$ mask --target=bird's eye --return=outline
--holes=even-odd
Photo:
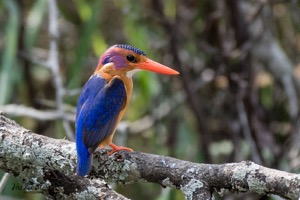
[[[137,61],[135,57],[132,55],[130,54],[126,56],[126,59],[131,62],[134,63],[138,62]]]

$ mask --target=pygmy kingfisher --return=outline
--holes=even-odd
[[[123,44],[118,44],[113,46],[112,46],[101,56],[94,73],[86,83],[83,88],[80,95],[77,107],[76,116],[76,138],[77,160],[77,168],[76,173],[80,176],[85,176],[91,171],[93,153],[97,147],[104,147],[108,145],[114,149],[108,154],[111,154],[119,150],[126,150],[133,151],[129,148],[117,146],[111,142],[117,125],[120,121],[128,107],[132,91],[133,84],[132,81],[132,75],[139,70],[146,70],[158,73],[175,75],[180,73],[172,69],[150,59],[147,56],[143,51],[131,46]]]

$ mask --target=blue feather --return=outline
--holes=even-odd
[[[92,154],[99,144],[114,131],[119,113],[124,107],[126,103],[126,91],[122,79],[114,78],[108,83],[105,82],[107,81],[98,75],[94,75],[88,80],[83,89],[78,103],[76,117],[76,143],[78,159],[77,164],[77,174],[81,176],[88,174],[91,168],[92,158]]]
[[[84,144],[82,141],[83,127],[82,115],[79,115],[78,119],[76,123],[76,140],[77,158],[77,166],[76,171],[77,175],[82,176],[84,176],[90,172],[92,161],[92,156],[88,150],[88,149]]]
[[[83,88],[80,95],[77,107],[76,114],[76,118],[77,120],[79,113],[80,115],[81,108],[88,99],[93,99],[102,88],[107,84],[106,80],[98,76],[94,75],[86,82],[86,83]]]
[[[121,48],[132,51],[140,55],[142,55],[146,56],[146,54],[142,51],[139,49],[135,47],[129,46],[131,45],[123,44],[118,44],[115,46]]]
[[[108,56],[106,57],[105,58],[102,63],[104,65],[110,62],[110,58],[112,57]]]

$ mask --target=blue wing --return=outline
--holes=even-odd
[[[105,79],[104,79],[98,75],[94,75],[88,80],[83,89],[78,103],[76,115],[76,144],[78,157],[77,170],[77,174],[82,175],[82,176],[88,173],[91,167],[91,155],[101,142],[113,132],[115,128],[119,113],[125,107],[126,101],[126,90],[123,81],[117,78],[113,78],[108,84]]]
[[[100,90],[107,84],[105,79],[102,78],[94,75],[87,81],[82,90],[79,99],[76,112],[76,126],[78,121],[79,115],[81,113],[81,109],[84,104],[87,100],[91,98],[95,98],[95,97]]]
[[[108,85],[105,80],[98,75],[94,75],[86,84],[83,91],[82,96],[79,101],[77,115],[81,115],[79,123],[83,123],[82,132],[83,130],[82,138],[86,146],[93,152],[102,141],[111,134],[115,128],[117,119],[120,112],[124,107],[126,103],[126,92],[125,87],[123,81],[117,78],[112,79]]]

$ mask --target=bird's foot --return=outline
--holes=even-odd
[[[134,152],[133,151],[131,148],[120,146],[115,145],[115,144],[112,143],[108,145],[113,148],[112,149],[109,153],[108,151],[108,156],[109,156],[116,152],[121,150],[125,150],[130,152]]]

